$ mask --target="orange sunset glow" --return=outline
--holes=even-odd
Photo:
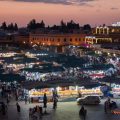
[[[19,26],[25,26],[30,20],[34,18],[38,21],[43,19],[47,25],[48,24],[52,25],[55,24],[59,24],[59,23],[61,20],[68,21],[72,19],[75,21],[80,23],[80,25],[82,25],[88,23],[89,23],[94,26],[105,23],[106,24],[111,24],[112,22],[119,21],[120,17],[120,11],[119,7],[120,5],[120,1],[118,0],[95,0],[91,1],[89,0],[85,0],[87,2],[82,2],[83,0],[79,0],[74,3],[75,2],[66,3],[67,0],[58,0],[58,4],[57,2],[52,2],[52,0],[48,0],[50,1],[48,2],[39,2],[43,0],[17,0],[19,1],[13,0],[1,0],[0,3],[0,23],[4,22],[2,21],[11,22],[17,22]],[[72,1],[76,1],[74,0],[69,0]]]

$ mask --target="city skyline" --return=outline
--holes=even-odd
[[[18,23],[19,26],[25,26],[31,19],[35,19],[38,21],[44,20],[47,25],[59,24],[61,20],[64,20],[66,22],[71,20],[71,19],[77,22],[81,24],[79,25],[90,24],[93,26],[101,25],[105,23],[105,24],[109,25],[120,20],[119,17],[120,10],[119,8],[120,4],[119,0],[109,0],[0,0],[0,9],[1,7],[0,16],[0,23],[2,23],[4,21],[8,22],[6,23],[14,22]]]

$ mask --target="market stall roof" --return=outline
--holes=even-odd
[[[95,70],[93,71],[98,70],[108,70],[109,68],[113,68],[115,67],[111,64],[93,64],[95,65],[90,65],[86,67],[83,67],[82,70]]]
[[[25,80],[25,77],[23,76],[18,75],[20,74],[15,74],[9,73],[11,74],[0,74],[0,80],[3,82],[11,82],[15,81],[20,82]]]
[[[23,52],[27,52],[33,54],[43,54],[54,55],[54,56],[58,54],[44,50],[36,50],[32,49],[30,50],[26,50]]]
[[[66,79],[62,78],[64,79],[59,80],[61,79],[54,80],[44,81],[45,82],[39,81],[27,81],[22,83],[22,84],[26,89],[39,88],[47,88],[61,86],[74,86],[75,85],[89,87],[89,88],[92,87],[90,88],[101,85],[97,82],[91,80],[90,78],[86,79],[82,78],[79,80],[72,80],[72,81],[68,79]]]
[[[10,57],[6,58],[1,58],[3,59],[5,63],[12,64],[23,64],[28,63],[37,62],[40,61],[36,59],[38,58],[29,58],[25,57],[16,59],[13,59],[16,57]]]
[[[59,72],[64,71],[64,68],[61,66],[51,66],[53,65],[46,66],[42,66],[42,64],[40,69],[40,67],[26,68],[20,70],[22,71],[35,72],[45,73],[52,72]]]
[[[85,54],[87,55],[96,56],[100,56],[94,52],[96,51],[89,51]]]
[[[109,76],[111,77],[108,76],[100,79],[97,80],[100,82],[113,83],[120,84],[120,78],[119,78],[115,76]]]
[[[63,62],[63,66],[67,68],[68,67],[82,67],[83,65],[84,64],[88,62],[88,61],[83,58],[77,58],[74,56],[69,56],[67,60]]]
[[[34,58],[29,58],[23,54],[15,54],[15,56],[7,57],[3,58],[5,57],[0,58],[4,60],[4,63],[13,64],[22,64],[36,62],[46,61],[47,62],[53,62],[53,61],[59,64],[62,64],[66,67],[80,67],[84,64],[88,62],[86,59],[82,58],[78,58],[75,56],[74,55],[72,56],[67,55],[63,54],[57,54],[51,53],[48,55],[38,56]]]

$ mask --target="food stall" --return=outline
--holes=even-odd
[[[90,89],[86,89],[83,87],[74,86],[71,86],[67,87],[58,87],[56,88],[57,94],[60,99],[67,97],[77,97],[80,92],[82,96],[91,95],[95,95],[102,96],[102,91],[101,93],[100,87]],[[45,88],[43,89],[33,89],[29,91],[29,97],[32,103],[33,102],[43,102],[43,97],[45,92],[48,98],[48,102],[51,102],[52,101],[53,91],[54,90],[56,89],[52,88]]]

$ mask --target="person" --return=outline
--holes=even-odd
[[[116,109],[117,107],[117,105],[115,101],[111,101],[110,106],[111,109]]]
[[[53,109],[56,109],[57,108],[58,96],[57,91],[55,89],[53,92]]]
[[[106,114],[108,113],[111,108],[110,105],[110,98],[107,98],[109,99],[105,101],[104,106],[104,110]]]
[[[47,98],[46,93],[44,93],[43,100],[43,107],[45,108],[45,112],[43,113],[48,113],[46,112],[47,104]]]
[[[18,101],[18,96],[16,92],[15,95],[15,100]]]
[[[57,97],[53,97],[53,109],[56,109],[57,108],[57,104],[58,100]]]
[[[33,114],[32,108],[29,108],[29,120],[32,116],[32,112]]]
[[[31,98],[30,97],[28,99],[30,105],[31,101]]]
[[[42,117],[43,113],[43,109],[40,105],[39,110],[40,108],[40,114]]]
[[[6,113],[6,109],[4,101],[1,106],[2,114],[5,115]]]
[[[82,96],[81,92],[79,90],[78,94],[78,98],[81,98]]]
[[[86,119],[87,109],[86,111],[83,105],[82,106],[79,112],[80,117],[84,118],[82,119],[85,120]]]
[[[17,102],[16,104],[17,108],[17,112],[20,112],[21,109],[19,103]]]
[[[25,96],[25,104],[27,104],[27,96]]]
[[[31,99],[31,103],[33,103],[33,96]]]
[[[8,96],[6,101],[7,103],[7,105],[9,105],[10,100],[9,100]]]
[[[16,88],[15,91],[15,100],[18,101],[18,93]]]

